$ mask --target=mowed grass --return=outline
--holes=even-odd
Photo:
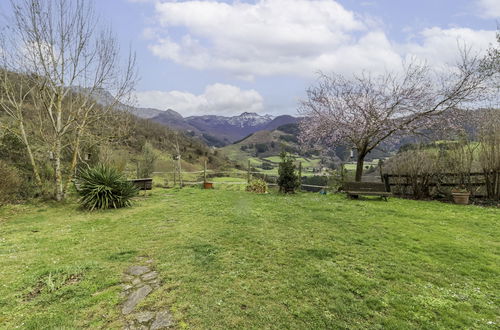
[[[499,328],[499,318],[499,209],[391,199],[387,202],[376,200],[348,200],[343,196],[306,193],[289,196],[276,194],[258,195],[241,191],[187,189],[180,190],[154,190],[151,196],[140,197],[132,208],[91,213],[80,211],[74,203],[12,206],[0,208],[0,327],[4,329],[21,328],[122,328],[123,321],[120,311],[121,275],[127,267],[141,262],[141,257],[151,258],[162,279],[162,286],[139,305],[138,309],[170,308],[179,328],[204,329],[278,328],[297,329],[350,328],[390,329]]]

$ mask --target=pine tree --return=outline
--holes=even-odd
[[[294,159],[291,155],[283,151],[280,155],[281,159],[281,163],[279,164],[278,175],[279,173],[278,183],[280,192],[287,193],[294,193],[296,189],[298,189],[300,184],[298,176],[295,172],[295,168]]]

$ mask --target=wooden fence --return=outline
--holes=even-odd
[[[386,184],[386,188],[389,189],[397,194],[410,195],[415,193],[414,189],[427,190],[430,195],[442,193],[447,193],[454,187],[462,186],[469,190],[476,197],[486,197],[495,199],[499,199],[500,187],[500,172],[474,172],[472,173],[447,173],[425,174],[416,175],[402,174],[383,174],[382,181]]]
[[[206,182],[213,182],[214,178],[221,177],[240,179],[237,181],[215,181],[214,184],[219,185],[247,185],[252,179],[257,178],[263,179],[270,186],[277,186],[278,175],[261,172],[252,170],[252,167],[249,162],[246,170],[217,171],[208,169],[206,163],[203,170],[195,171],[175,171],[153,172],[153,175],[168,178],[169,185],[176,186],[187,186],[200,185]],[[301,182],[301,188],[324,189],[330,188],[328,186],[307,184]],[[298,175],[302,178],[302,166],[299,161],[297,168]],[[326,178],[332,177],[331,175],[320,175]]]

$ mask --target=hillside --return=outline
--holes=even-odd
[[[131,176],[135,176],[138,163],[142,156],[142,149],[146,142],[150,143],[158,154],[158,164],[161,170],[172,170],[172,157],[176,152],[176,142],[178,142],[184,169],[201,169],[206,160],[210,168],[222,168],[230,165],[229,161],[215,150],[196,138],[147,119],[139,118],[126,109],[124,105],[120,104],[114,109],[105,111],[101,108],[113,99],[110,93],[102,92],[98,104],[94,106],[96,112],[103,111],[99,120],[91,121],[84,131],[78,146],[79,166],[91,165],[99,163],[107,163],[127,172]],[[26,98],[22,111],[25,130],[33,153],[35,163],[39,170],[41,181],[46,182],[49,191],[54,178],[53,168],[53,146],[50,141],[52,132],[46,113],[37,109],[30,98]],[[26,146],[19,134],[19,125],[5,112],[0,110],[0,161],[12,167],[13,171],[19,174],[23,187],[23,194],[27,196],[33,181],[33,170],[26,151]],[[75,129],[64,136],[61,160],[63,170],[68,173],[73,160]],[[73,87],[71,97],[77,98],[81,90]],[[14,73],[9,74],[18,80],[24,81],[21,76]],[[0,89],[0,98],[4,92]]]
[[[304,176],[310,174],[320,171],[327,162],[320,158],[318,153],[311,151],[303,152],[299,144],[298,137],[298,124],[286,124],[272,130],[264,130],[258,131],[233,144],[220,149],[222,153],[230,159],[244,167],[248,167],[248,162],[257,171],[267,174],[277,175],[278,163],[281,161],[279,156],[282,151],[286,151],[294,155],[297,161],[302,163]]]

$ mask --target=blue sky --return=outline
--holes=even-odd
[[[209,114],[233,115],[246,111],[276,114],[295,114],[298,100],[305,96],[305,89],[312,84],[318,71],[349,74],[367,70],[378,72],[398,69],[402,60],[410,56],[425,59],[432,65],[438,67],[454,61],[458,52],[457,41],[463,42],[483,52],[494,39],[497,23],[500,18],[500,0],[369,0],[365,1],[345,0],[198,0],[173,1],[159,0],[95,0],[97,11],[103,21],[111,24],[125,53],[130,45],[137,54],[140,79],[136,94],[138,105],[162,109],[171,108],[184,115]]]

